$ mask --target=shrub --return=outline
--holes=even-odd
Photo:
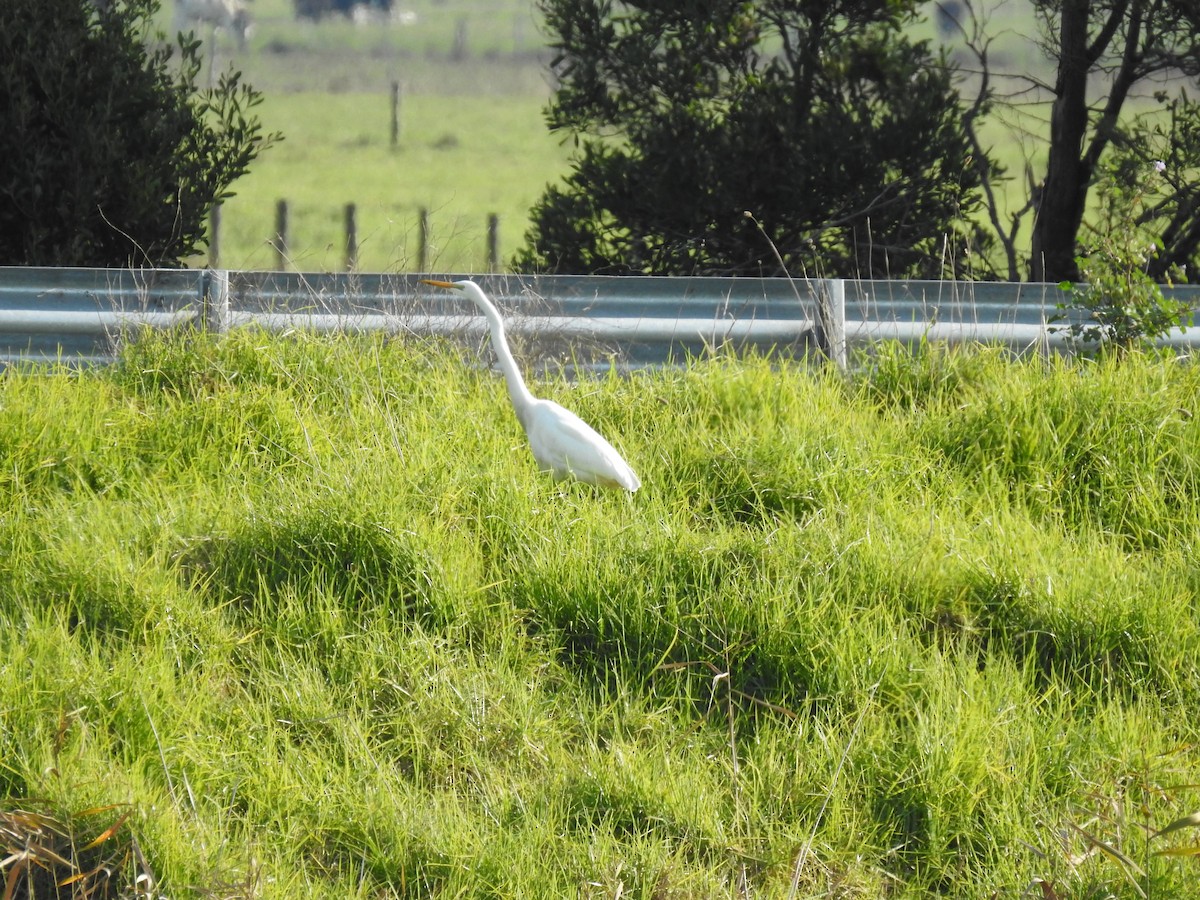
[[[0,6],[0,81],[6,86],[0,104],[0,160],[0,265],[175,266],[202,246],[209,207],[230,194],[229,188],[261,151],[280,137],[262,134],[260,121],[249,112],[262,98],[233,71],[222,75],[214,88],[199,90],[196,81],[204,62],[199,41],[188,35],[177,38],[178,58],[151,25],[159,0],[8,0]]]

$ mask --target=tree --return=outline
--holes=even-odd
[[[1032,276],[1037,280],[1070,280],[1078,277],[1076,239],[1082,222],[1089,189],[1104,151],[1114,142],[1135,146],[1152,133],[1144,123],[1121,126],[1120,115],[1135,86],[1172,71],[1190,77],[1200,73],[1200,10],[1194,0],[1111,0],[1099,3],[1086,0],[1037,0],[1036,7],[1052,25],[1057,16],[1057,28],[1048,35],[1057,57],[1057,73],[1051,114],[1049,159],[1032,241]],[[1092,108],[1088,94],[1089,77],[1095,75],[1106,82],[1103,101]],[[1195,126],[1197,108],[1182,96],[1176,109]],[[1195,209],[1184,217],[1196,219]]]
[[[213,203],[231,194],[229,187],[279,135],[263,135],[260,123],[249,111],[262,99],[233,72],[221,76],[215,88],[198,90],[195,82],[203,64],[198,40],[180,34],[176,48],[160,42],[151,25],[159,0],[3,0],[0,8],[0,142],[0,263],[12,265],[172,266],[198,251],[205,241],[205,219]]]
[[[578,149],[564,184],[549,187],[533,209],[533,225],[513,265],[524,270],[675,274],[797,274],[935,277],[974,271],[987,239],[971,219],[979,207],[980,167],[973,165],[960,103],[947,66],[902,30],[916,15],[912,0],[705,0],[618,2],[614,0],[540,0],[556,54],[551,66],[559,84],[547,112],[550,128],[573,137]]]
[[[1135,227],[1149,226],[1161,246],[1146,262],[1146,273],[1161,280],[1173,269],[1186,267],[1194,280],[1200,239],[1200,108],[1181,85],[1200,75],[1200,3],[1185,0],[1032,0],[1044,49],[1053,67],[1052,84],[1023,74],[1029,90],[1019,92],[1026,107],[1030,96],[1049,96],[1048,153],[1043,179],[1033,187],[1030,203],[1017,214],[1034,213],[1029,263],[1030,279],[1037,281],[1075,281],[1079,275],[1078,258],[1088,255],[1102,236],[1088,234],[1089,197],[1103,177],[1121,181],[1105,189],[1138,193],[1153,170],[1162,175],[1159,192],[1146,198]],[[991,91],[997,72],[990,71],[986,49],[989,38],[979,26],[989,17],[982,8],[966,2],[960,26],[980,65],[982,90]],[[1010,270],[1016,270],[1015,247],[1005,239],[993,206],[993,221],[1010,258]],[[1120,158],[1120,165],[1105,165],[1107,157]],[[990,94],[988,102],[1008,105]],[[1015,221],[1007,235],[1016,234]]]

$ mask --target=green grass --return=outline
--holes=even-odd
[[[276,201],[286,199],[289,205],[289,270],[338,271],[345,265],[345,204],[356,204],[359,271],[408,271],[418,269],[420,209],[428,210],[430,230],[426,269],[440,271],[487,271],[487,216],[499,216],[498,248],[501,266],[517,249],[528,226],[528,212],[548,183],[566,170],[567,149],[545,129],[539,100],[526,97],[407,96],[401,100],[401,136],[397,148],[390,147],[390,96],[387,89],[375,94],[287,94],[269,97],[260,109],[265,128],[284,132],[286,140],[266,152],[234,187],[237,195],[223,205],[219,264],[236,269],[272,269],[278,262],[273,245]]]
[[[450,345],[237,331],[225,337],[150,337],[127,346],[117,366],[89,371],[11,369],[0,382],[0,832],[28,833],[49,816],[76,836],[57,845],[58,856],[103,852],[124,880],[153,871],[165,896],[774,897],[1183,897],[1195,883],[1194,827],[1150,835],[1200,808],[1195,710],[1200,699],[1200,574],[1193,551],[1200,528],[1200,372],[1190,364],[1134,355],[1124,363],[1011,361],[998,352],[883,351],[848,379],[795,364],[708,359],[678,370],[537,386],[596,424],[628,456],[646,484],[634,497],[551,483],[537,473],[498,380]],[[33,856],[63,878],[49,853]]]

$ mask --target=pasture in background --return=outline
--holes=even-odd
[[[549,55],[532,0],[396,0],[390,16],[331,16],[315,21],[297,18],[292,0],[255,0],[247,4],[252,24],[242,45],[230,31],[196,26],[210,46],[212,73],[234,66],[266,97],[260,111],[266,130],[282,130],[287,140],[264,154],[234,187],[236,195],[222,208],[218,263],[227,268],[269,269],[278,267],[275,208],[281,199],[289,204],[285,267],[304,271],[345,269],[345,206],[356,205],[358,271],[488,271],[488,216],[497,216],[500,267],[522,243],[531,207],[547,185],[566,174],[571,147],[547,131],[542,110],[550,96]],[[1026,107],[984,124],[984,141],[1009,172],[1010,179],[1000,185],[1002,211],[1020,208],[1028,193],[1027,159],[1035,181],[1043,168],[1047,108]],[[998,0],[990,5],[987,29],[996,39],[989,51],[994,69],[1052,81],[1052,74],[1036,43],[1036,31],[1028,0]],[[915,37],[945,42],[956,60],[969,69],[972,62],[952,29],[939,27],[934,4],[926,4],[928,19],[914,26]],[[427,265],[419,266],[420,210],[428,210]],[[171,25],[175,0],[163,11],[165,28]],[[961,88],[968,99],[974,87],[968,74]],[[399,89],[399,105],[392,104],[394,85]],[[1028,243],[1026,224],[1017,243]]]
[[[307,271],[345,268],[345,207],[356,205],[358,270],[397,272],[417,269],[420,211],[428,210],[427,267],[445,271],[477,271],[487,269],[488,216],[497,216],[500,265],[524,239],[529,210],[546,186],[566,172],[569,149],[547,131],[541,111],[550,95],[542,37],[529,2],[415,2],[396,7],[390,20],[359,23],[339,15],[316,22],[296,19],[290,0],[254,0],[251,27],[242,50],[231,33],[197,26],[210,44],[213,73],[233,67],[266,96],[258,111],[267,131],[283,131],[285,140],[258,159],[220,211],[219,262],[222,267],[254,269],[276,268],[276,203],[288,201],[287,268]],[[393,101],[393,84],[399,87],[399,103]]]
[[[236,184],[237,195],[222,205],[220,265],[231,268],[276,268],[275,209],[278,199],[289,201],[289,268],[305,271],[341,270],[345,258],[344,204],[356,203],[359,270],[396,272],[414,269],[419,255],[419,210],[429,210],[429,265],[444,272],[485,270],[488,215],[498,215],[500,259],[511,255],[527,228],[528,211],[547,183],[566,169],[566,152],[540,122],[539,101],[526,97],[417,96],[401,99],[401,134],[397,148],[389,146],[389,98],[381,94],[293,94],[267,97],[261,113],[268,128],[284,130],[289,137],[257,161],[252,172]]]

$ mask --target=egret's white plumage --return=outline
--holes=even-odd
[[[515,412],[525,432],[533,454],[541,469],[552,474],[558,480],[569,478],[603,486],[636,491],[641,483],[636,474],[609,442],[575,414],[553,401],[536,398],[527,387],[506,339],[504,323],[500,313],[481,288],[470,280],[452,282],[423,279],[423,283],[460,292],[472,300],[488,321],[491,337]]]

